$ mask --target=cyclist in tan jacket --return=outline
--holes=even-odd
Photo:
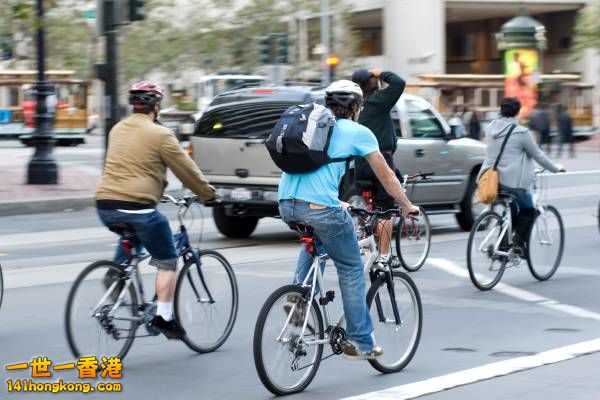
[[[167,167],[171,169],[177,177],[203,201],[215,199],[215,189],[207,182],[202,173],[181,147],[172,131],[155,123],[164,93],[156,83],[144,81],[132,85],[129,94],[129,101],[133,108],[133,114],[115,125],[109,134],[109,143],[103,175],[96,191],[96,202],[99,218],[109,228],[117,224],[127,224],[134,230],[142,245],[152,255],[150,264],[158,268],[156,279],[157,313],[152,322],[154,328],[172,339],[180,339],[185,336],[185,331],[173,317],[173,295],[175,286],[177,259],[178,257],[168,219],[155,208],[167,186],[166,173]],[[119,245],[114,262],[123,263],[127,258]],[[115,280],[120,278],[113,273],[105,278],[105,285],[109,286]]]

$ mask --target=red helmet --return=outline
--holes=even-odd
[[[164,91],[162,89],[158,84],[148,81],[142,81],[135,83],[130,87],[129,94],[129,103],[139,108],[148,105],[152,105],[161,101],[164,95]]]

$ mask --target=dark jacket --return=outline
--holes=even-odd
[[[572,120],[571,116],[567,112],[563,111],[564,112],[559,113],[558,118],[557,116],[558,127],[560,135],[561,141],[565,142],[569,142],[572,138],[573,135]]]
[[[380,74],[381,80],[389,85],[385,88],[377,91],[365,97],[364,103],[364,107],[359,116],[358,122],[371,130],[376,137],[381,151],[396,151],[397,140],[390,112],[399,99],[405,88],[405,81],[393,72],[385,71]]]
[[[551,115],[547,110],[543,109],[537,108],[532,113],[530,117],[528,127],[533,130],[540,132],[547,132],[550,130],[551,120]]]

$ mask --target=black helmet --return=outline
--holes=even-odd
[[[362,103],[363,99],[363,94],[361,89],[358,84],[348,80],[340,80],[330,84],[325,90],[326,96],[325,95],[326,105],[329,106],[336,105],[345,108],[351,108],[352,105],[357,102]]]

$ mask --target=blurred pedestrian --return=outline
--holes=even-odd
[[[462,122],[466,129],[469,137],[475,140],[480,140],[481,130],[481,126],[479,117],[477,112],[472,106],[468,105],[464,107],[462,115]]]
[[[530,116],[528,127],[532,130],[536,131],[539,135],[538,139],[540,148],[544,149],[544,144],[546,153],[550,154],[551,142],[550,132],[551,122],[551,117],[550,113],[547,109],[547,106],[543,103],[539,103]]]
[[[452,135],[457,138],[464,137],[465,135],[465,126],[462,119],[463,115],[463,106],[457,104],[453,106],[452,112],[453,112],[452,116],[448,119],[448,123],[451,129]]]
[[[567,109],[562,103],[557,106],[557,122],[559,134],[558,157],[562,156],[563,145],[567,143],[569,144],[569,154],[571,158],[575,157],[574,141],[573,132],[572,119]]]

